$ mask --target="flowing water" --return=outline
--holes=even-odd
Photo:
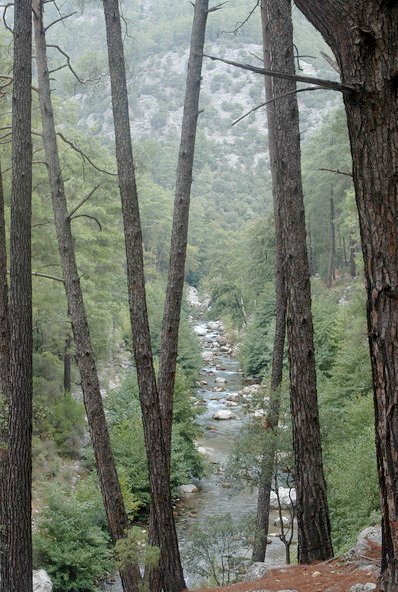
[[[223,335],[221,323],[197,323],[193,328],[202,336],[204,367],[201,372],[201,385],[197,390],[197,397],[205,402],[206,409],[197,420],[203,428],[203,434],[198,445],[208,461],[214,468],[204,479],[193,483],[199,488],[198,492],[185,495],[183,500],[179,505],[176,521],[181,553],[183,562],[190,539],[190,531],[193,524],[204,520],[209,517],[218,517],[229,512],[236,521],[251,512],[255,512],[257,492],[249,489],[238,492],[231,488],[224,470],[232,444],[245,418],[245,413],[239,402],[232,407],[227,400],[228,395],[239,392],[244,386],[238,362],[230,354]],[[275,535],[267,549],[267,562],[281,564],[285,562],[284,544]],[[184,565],[187,586],[192,587],[200,583],[190,571],[188,566]],[[217,420],[212,417],[219,410],[229,410],[235,415],[233,419]],[[107,591],[122,592],[120,582],[116,581],[102,588]],[[277,512],[271,512],[270,525],[277,516]],[[277,529],[270,526],[270,532]]]

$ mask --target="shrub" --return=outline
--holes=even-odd
[[[84,491],[88,482],[80,482],[79,486],[73,491],[68,491],[58,485],[48,487],[45,500],[46,504],[40,513],[37,522],[37,530],[34,536],[34,560],[35,566],[46,569],[52,579],[54,592],[94,592],[98,590],[96,582],[112,569],[111,552],[109,546],[109,539],[105,529],[105,518],[99,493],[91,487]]]

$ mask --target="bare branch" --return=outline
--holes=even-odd
[[[342,175],[345,176],[347,176],[351,178],[353,177],[352,173],[341,171],[338,169],[321,168],[317,169],[320,171],[324,171]]]
[[[324,87],[317,86],[319,87],[307,87],[298,89],[284,93],[281,95],[272,98],[262,103],[255,107],[233,122],[232,126],[236,124],[260,108],[265,106],[276,101],[277,100],[294,94],[298,94],[299,92],[319,90],[324,90]]]
[[[322,79],[312,77],[293,74],[289,74],[270,70],[253,66],[248,64],[243,64],[235,61],[227,60],[214,56],[206,54],[202,55],[214,61],[219,61],[224,63],[230,65],[259,74],[278,78],[317,85],[322,87],[328,89],[351,94],[355,92],[355,87],[347,85],[338,82]]]
[[[234,34],[236,35],[239,30],[240,29],[247,23],[258,7],[260,3],[260,0],[257,0],[257,1],[253,8],[249,12],[247,17],[241,22],[236,23],[235,28],[234,30],[230,31],[225,31],[219,32],[217,36],[221,36],[223,34]]]
[[[8,24],[6,20],[6,15],[8,8],[14,5],[14,4],[15,3],[11,2],[1,7],[4,9],[3,12],[2,19],[5,27],[13,34],[13,30]]]
[[[83,158],[83,161],[87,161],[93,168],[99,172],[106,174],[110,176],[117,177],[117,174],[106,170],[102,169],[93,163],[93,161],[81,150],[72,142],[66,138],[65,137],[61,132],[57,132],[57,134],[63,141],[65,143],[68,145]]]
[[[59,277],[41,273],[34,271],[32,273],[32,276],[43,278],[51,279],[58,282],[64,283],[64,279]]]
[[[330,66],[339,74],[340,74],[340,69],[337,62],[330,56],[324,52],[320,51],[321,55]]]
[[[208,9],[208,12],[209,14],[216,11],[221,9],[226,3],[227,5],[228,0],[225,1],[215,6]]]
[[[64,65],[58,66],[58,67],[51,70],[49,72],[50,75],[60,70],[65,68],[66,66],[67,68],[67,64],[62,64]]]
[[[74,207],[68,215],[68,218],[71,219],[71,218],[82,205],[87,202],[99,187],[100,185],[100,183],[99,183],[90,191],[88,195],[83,198],[76,207]]]
[[[87,214],[78,214],[78,215],[70,217],[69,216],[70,220],[73,220],[81,217],[85,217],[94,220],[97,224],[98,226],[100,231],[102,231],[102,227],[99,221],[95,216]]]
[[[47,224],[51,224],[55,221],[53,219],[49,219],[42,222],[38,223],[32,225],[32,229],[34,228],[38,228],[42,226],[49,225]]]
[[[75,71],[72,66],[71,63],[69,55],[57,45],[49,44],[45,45],[49,48],[53,48],[57,49],[66,59],[67,61],[67,66],[76,79],[80,84],[85,84],[86,81],[82,80]]]
[[[56,24],[56,23],[61,22],[74,15],[78,13],[75,11],[71,13],[61,17],[53,21],[48,25],[44,28],[44,32],[47,32],[49,29],[51,27]]]

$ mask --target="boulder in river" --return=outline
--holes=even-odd
[[[219,384],[223,384],[227,383],[227,379],[223,377],[217,377],[215,380],[215,382]]]
[[[278,491],[279,497],[279,501],[282,509],[286,509],[290,507],[292,503],[295,504],[296,502],[296,491],[293,487],[292,489],[280,487]],[[270,507],[273,509],[278,509],[278,499],[276,493],[272,490],[270,497]]]
[[[180,486],[180,493],[183,495],[196,493],[199,491],[198,487],[193,484],[185,484]]]
[[[220,409],[213,414],[213,419],[218,420],[228,420],[235,419],[235,415],[230,410],[224,409]]]
[[[33,592],[52,592],[53,588],[51,580],[47,572],[42,569],[33,572]]]
[[[234,402],[238,402],[240,398],[240,397],[239,393],[235,392],[232,392],[231,394],[230,392],[226,398],[227,401]]]
[[[212,321],[208,323],[207,324],[207,328],[212,331],[216,331],[220,329],[220,323],[216,321]]]
[[[194,333],[199,336],[205,336],[207,333],[207,328],[201,325],[197,325],[193,327],[193,329]]]
[[[289,527],[291,523],[291,519],[290,518],[286,516],[282,516],[282,522],[283,526],[288,527]],[[274,520],[274,526],[278,526],[278,528],[281,524],[281,521],[279,517]]]

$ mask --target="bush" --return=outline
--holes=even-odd
[[[49,574],[53,583],[53,592],[94,592],[98,590],[96,583],[99,579],[105,576],[113,566],[105,524],[105,518],[99,493],[86,482],[80,482],[76,490],[70,492],[56,484],[47,488],[44,506],[39,515],[37,522],[37,530],[34,536],[34,562],[36,567],[44,568]]]

